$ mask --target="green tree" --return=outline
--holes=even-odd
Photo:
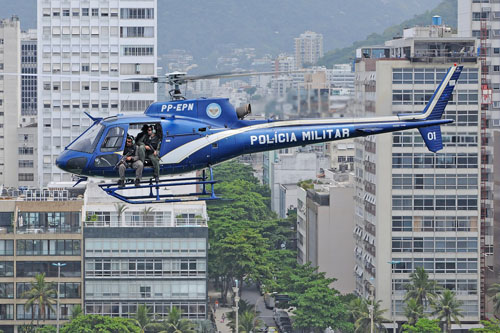
[[[499,318],[500,310],[500,284],[498,283],[494,283],[496,284],[492,284],[488,289],[487,292],[492,298],[494,313],[495,317]]]
[[[369,332],[371,324],[370,303],[364,299],[360,299],[351,301],[349,308],[355,320],[354,327],[355,325],[355,332]],[[385,311],[386,313],[386,309],[381,309],[380,306],[381,300],[377,300],[379,301],[373,302],[373,316],[374,328],[376,332],[387,332],[382,322],[387,322],[388,320],[382,316]],[[355,309],[356,305],[358,307]]]
[[[74,306],[71,311],[70,319],[72,320],[76,318],[81,315],[83,315],[83,311],[81,305],[79,304],[75,306]]]
[[[418,267],[415,271],[410,274],[410,283],[405,285],[405,288],[407,292],[405,296],[405,301],[408,301],[410,299],[416,299],[417,303],[424,308],[428,306],[428,301],[432,300],[436,295],[436,290],[439,289],[435,280],[430,280],[428,275],[426,271],[422,267]]]
[[[135,320],[127,318],[103,316],[99,315],[81,315],[64,325],[60,330],[61,333],[87,333],[91,332],[122,333],[140,333],[140,328],[135,324]]]
[[[140,304],[137,308],[137,312],[135,313],[133,318],[136,320],[136,324],[139,326],[140,330],[141,333],[145,332],[146,328],[151,322],[151,316],[149,308],[144,304]]]
[[[337,290],[331,288],[320,281],[316,281],[315,285],[306,289],[304,293],[296,299],[297,309],[293,312],[295,313],[293,324],[294,328],[308,329],[317,332],[322,332],[329,327],[336,331],[348,332],[353,330],[353,325],[349,320],[349,312],[346,304],[342,303],[341,299]]]
[[[442,324],[442,328],[444,332],[451,332],[451,327],[452,321],[460,325],[460,321],[458,317],[463,317],[460,307],[463,302],[456,299],[455,295],[452,291],[448,290],[444,290],[442,294],[436,299],[431,302],[431,306],[433,309],[432,315],[436,316]]]
[[[49,309],[54,311],[54,307],[52,306],[55,302],[53,295],[55,295],[56,291],[53,287],[53,283],[45,282],[45,273],[40,274],[36,274],[35,279],[31,283],[31,289],[23,293],[21,297],[28,299],[24,306],[27,311],[30,307],[32,311],[32,315],[34,315],[35,304],[38,308],[37,321],[37,326],[39,326],[39,321],[41,317],[45,322],[48,310]]]
[[[405,315],[408,321],[408,325],[415,325],[418,321],[420,318],[424,317],[423,310],[423,306],[418,303],[417,300],[412,298],[413,299],[408,299],[406,302],[406,306],[404,310],[405,311]]]
[[[154,209],[153,207],[145,207],[141,212],[143,219],[144,224],[151,223],[149,224],[153,223],[153,219]]]
[[[413,325],[409,324],[405,324],[402,326],[403,332],[414,333],[439,333],[441,332],[441,328],[439,326],[439,321],[437,320],[431,320],[427,318],[421,318]]]
[[[239,317],[239,332],[254,332],[263,325],[263,321],[259,319],[257,314],[253,311],[244,311]]]
[[[194,330],[194,325],[190,320],[181,318],[181,310],[176,307],[172,307],[167,319],[164,323],[165,330],[159,333],[196,333],[195,328]]]
[[[500,321],[497,319],[493,319],[491,320],[487,320],[481,321],[481,324],[485,327],[481,328],[474,328],[469,330],[470,332],[481,333],[500,333]]]

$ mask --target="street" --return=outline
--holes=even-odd
[[[260,313],[259,318],[264,321],[267,326],[276,326],[273,317],[273,310],[270,310],[265,307],[263,296],[261,296],[259,291],[255,285],[250,285],[246,284],[244,286],[241,298],[244,299],[250,303],[256,305],[257,309]]]

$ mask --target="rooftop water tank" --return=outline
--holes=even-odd
[[[437,15],[432,17],[432,25],[436,25],[438,26],[442,25],[442,20],[441,16],[440,16]]]

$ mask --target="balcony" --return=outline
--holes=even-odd
[[[157,227],[206,227],[207,223],[206,219],[202,218],[174,218],[173,223],[169,220],[140,219],[128,220],[122,221],[124,220],[113,219],[102,221],[92,221],[88,220],[84,222],[84,227],[100,227],[104,228],[111,227],[148,227],[152,228]]]
[[[16,229],[16,233],[19,234],[56,234],[81,233],[81,228],[79,227],[80,226],[76,227],[69,226],[61,228],[54,227],[36,226],[26,226],[22,227],[17,227]]]

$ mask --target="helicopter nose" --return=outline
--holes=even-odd
[[[56,160],[56,166],[65,171],[79,175],[83,170],[85,168],[88,161],[88,158],[79,154],[75,154],[75,152],[65,150],[60,154]]]

